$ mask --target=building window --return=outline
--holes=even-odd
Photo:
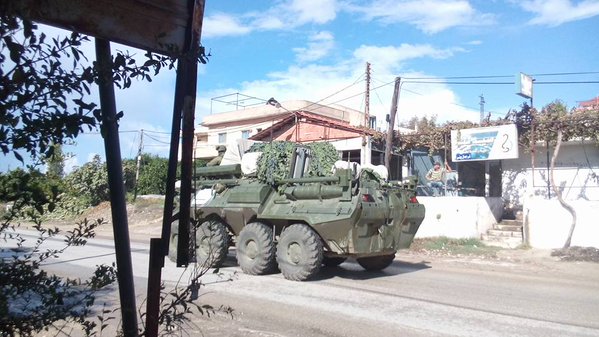
[[[376,129],[376,116],[369,116],[369,127],[372,129]]]
[[[252,130],[244,130],[243,129],[241,138],[244,139],[248,139],[250,135],[250,131]]]
[[[223,144],[226,143],[226,135],[228,134],[224,133],[219,133],[218,136],[218,140],[219,144]]]

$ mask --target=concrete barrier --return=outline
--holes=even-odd
[[[503,209],[503,202],[501,198],[496,197],[423,197],[418,197],[419,202],[425,205],[426,209],[426,216],[415,237],[419,238],[445,236],[452,238],[476,238],[480,239],[483,234],[500,220]]]
[[[572,221],[570,213],[561,206],[558,200],[546,200],[543,198],[533,197],[525,200],[524,207],[524,214],[527,215],[526,225],[528,228],[528,242],[531,247],[548,249],[553,248],[559,248],[563,247],[568,235]],[[599,201],[575,200],[577,201],[566,201],[575,208],[577,216],[577,222],[575,230],[572,237],[571,246],[594,247],[599,248]]]

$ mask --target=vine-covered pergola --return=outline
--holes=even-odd
[[[589,110],[574,110],[568,111],[563,103],[557,101],[547,105],[539,111],[524,104],[520,111],[512,111],[504,118],[480,124],[468,121],[448,122],[441,126],[429,125],[420,128],[417,132],[409,134],[395,134],[393,145],[394,149],[401,154],[405,154],[414,149],[428,149],[430,154],[446,150],[450,154],[451,131],[471,128],[509,124],[516,124],[518,132],[519,144],[525,151],[531,151],[531,144],[541,142],[547,144],[554,145],[557,139],[557,131],[562,130],[563,141],[582,140],[599,144],[599,106]],[[373,136],[375,142],[384,142],[385,134],[377,131]]]

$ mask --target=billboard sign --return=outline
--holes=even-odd
[[[525,98],[531,99],[533,96],[533,78],[530,76],[523,73],[518,73],[520,74],[516,75],[517,94]]]
[[[519,154],[518,149],[518,138],[516,126],[515,124],[457,130],[451,130],[452,162],[510,159],[518,158]]]

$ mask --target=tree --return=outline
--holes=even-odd
[[[142,195],[147,194],[157,194],[164,195],[166,192],[166,186],[168,167],[168,159],[159,157],[158,155],[143,154],[142,157],[140,173],[137,183],[138,194]]]
[[[550,171],[550,181],[554,192],[561,206],[569,212],[572,217],[572,221],[568,235],[563,247],[563,248],[567,248],[570,246],[572,238],[576,226],[577,218],[575,209],[563,199],[562,192],[560,188],[556,185],[554,176],[555,168],[555,164],[561,147],[563,136],[563,125],[560,125],[558,121],[555,125],[556,129],[555,136],[555,146],[551,160]],[[556,101],[549,104],[543,108],[542,112],[548,119],[557,121],[562,117],[567,115],[567,107],[560,101]],[[552,139],[546,138],[547,144]]]
[[[65,155],[62,150],[62,145],[58,144],[54,144],[51,156],[45,160],[47,169],[46,174],[50,179],[62,179],[64,176],[64,167]]]
[[[81,49],[82,44],[90,39],[73,31],[66,37],[48,38],[33,22],[12,16],[11,6],[16,2],[2,1],[0,5],[0,126],[0,149],[4,156],[12,155],[23,162],[26,153],[34,164],[40,164],[44,159],[55,158],[57,146],[75,138],[83,132],[95,129],[101,113],[90,98],[90,86],[97,81],[97,72]],[[12,206],[0,219],[0,238],[15,245],[14,258],[0,259],[0,336],[29,336],[61,321],[72,321],[81,325],[86,335],[92,335],[103,328],[102,322],[98,324],[88,319],[96,290],[113,280],[114,269],[104,266],[98,267],[92,278],[81,283],[47,274],[40,268],[41,262],[63,252],[67,247],[83,244],[94,235],[94,229],[104,221],[89,222],[85,220],[76,224],[72,230],[67,232],[64,249],[43,249],[42,244],[50,237],[60,234],[59,228],[47,228],[42,225],[42,216],[53,209],[60,195],[57,190],[40,183],[41,173],[21,170],[1,179],[3,200],[11,202]],[[140,65],[127,53],[117,51],[112,60],[114,84],[120,88],[128,88],[134,79],[150,81],[164,67],[173,68],[175,59],[147,52],[145,61]],[[106,199],[102,181],[103,164],[97,158],[77,176],[83,180],[71,180],[81,192],[85,180],[97,193],[87,195],[93,203]],[[38,236],[33,247],[25,247],[19,228],[21,220],[32,221]],[[60,177],[62,168],[57,165],[50,171]],[[18,310],[17,302],[35,310]],[[74,302],[82,304],[77,307],[69,306]],[[178,315],[174,321],[180,320],[183,315]]]
[[[84,199],[89,206],[95,206],[104,201],[109,200],[108,175],[105,163],[101,159],[99,155],[95,155],[91,161],[76,169],[66,178],[66,183],[68,187],[68,193],[75,197]]]

